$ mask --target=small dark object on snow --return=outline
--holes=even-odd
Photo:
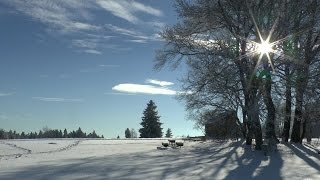
[[[183,146],[183,142],[176,142],[176,145],[181,148]]]
[[[158,150],[167,150],[167,147],[157,147]]]
[[[168,147],[169,144],[167,143],[162,142],[162,144],[164,147]]]
[[[173,139],[168,139],[169,143],[172,147],[175,145],[175,140]]]
[[[47,144],[56,144],[58,143],[50,142]]]

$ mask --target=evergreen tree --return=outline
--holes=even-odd
[[[94,129],[93,132],[88,135],[87,137],[90,138],[99,138],[99,137],[96,133]]]
[[[0,139],[6,139],[5,136],[6,132],[2,129],[0,129]]]
[[[8,135],[9,140],[10,139],[14,139],[13,133],[12,130],[9,130]]]
[[[30,132],[29,135],[29,139],[33,139],[34,137],[34,136],[33,132]]]
[[[39,138],[43,138],[43,133],[40,129],[38,136]]]
[[[65,127],[63,134],[63,138],[68,138],[68,133]]]
[[[80,138],[84,137],[84,134],[80,127],[79,127],[77,131],[76,132],[76,138]]]
[[[55,130],[54,131],[54,138],[59,138],[59,130],[57,129]]]
[[[25,139],[26,137],[25,132],[22,132],[20,137],[22,138],[20,139]]]
[[[76,138],[75,134],[76,134],[74,130],[70,132],[68,136],[68,137],[72,138]]]
[[[125,131],[125,138],[131,138],[131,133],[128,127]]]
[[[160,117],[156,109],[157,107],[153,101],[151,99],[143,113],[142,122],[140,123],[142,127],[143,128],[139,129],[141,139],[142,138],[157,138],[162,137],[162,129],[161,127],[162,123],[160,123]]]
[[[172,136],[172,132],[170,128],[168,128],[166,132],[165,138],[166,137],[167,138],[171,138]]]
[[[18,135],[16,131],[13,131],[13,139],[18,139],[19,133]]]
[[[60,128],[58,136],[60,138],[64,137],[63,136],[63,134]]]

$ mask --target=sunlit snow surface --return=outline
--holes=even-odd
[[[46,139],[42,140],[0,140],[0,179],[118,179],[291,179],[320,179],[320,157],[318,153],[311,148],[300,145],[282,144],[278,145],[278,151],[271,153],[271,156],[264,156],[262,152],[254,151],[250,147],[243,145],[242,141],[237,142],[229,141],[217,142],[219,141],[193,142],[185,141],[182,148],[157,149],[165,140],[99,140],[87,139],[83,140],[77,139]]]

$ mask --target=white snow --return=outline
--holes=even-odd
[[[0,140],[0,179],[30,179],[34,180],[39,179],[291,179],[320,179],[320,157],[313,149],[302,145],[282,144],[278,144],[278,151],[270,153],[270,156],[264,156],[262,152],[252,150],[251,147],[244,145],[242,141],[236,142],[229,141],[223,142],[212,141],[200,142],[193,142],[185,141],[183,148],[170,148],[161,150],[156,148],[167,140],[162,139],[142,140],[137,139],[123,140],[72,139],[40,139],[35,140]]]

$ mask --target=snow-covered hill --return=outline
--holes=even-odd
[[[156,147],[161,146],[161,142],[166,141],[162,139],[142,140],[118,140],[64,139],[47,139],[43,140],[4,140],[0,141],[0,179],[115,179],[291,179],[320,179],[320,157],[314,150],[308,147],[300,145],[282,144],[278,145],[278,151],[271,153],[271,156],[264,156],[262,152],[253,151],[250,147],[244,145],[242,141],[236,142],[229,141],[225,142],[210,141],[204,142],[184,142],[183,148],[169,148],[165,150],[160,150]]]

